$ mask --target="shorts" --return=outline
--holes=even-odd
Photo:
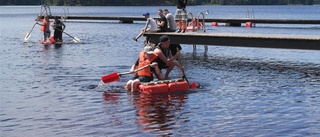
[[[187,20],[188,18],[187,11],[184,9],[177,9],[175,14],[175,18],[176,22],[178,20]]]
[[[45,33],[44,31],[44,39],[46,39],[50,37],[51,33],[50,31],[46,31]]]
[[[140,82],[149,82],[153,80],[153,77],[139,77],[138,80],[139,78]]]

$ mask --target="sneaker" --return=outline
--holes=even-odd
[[[181,29],[179,29],[175,32],[178,33],[182,32],[181,31]]]
[[[185,29],[181,31],[181,33],[185,33]]]
[[[135,38],[131,38],[136,42],[137,42],[137,39]]]

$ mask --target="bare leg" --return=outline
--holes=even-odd
[[[165,74],[165,79],[167,79],[170,72],[171,72],[175,65],[174,61],[173,63],[170,63],[170,67],[169,65]]]
[[[139,83],[141,83],[139,79],[137,79],[133,80],[133,82],[131,84],[131,92],[138,91],[137,87],[139,87],[137,86],[141,84]]]
[[[134,39],[136,41],[146,32],[142,30]]]
[[[125,89],[129,91],[131,91],[131,84],[133,80],[129,80],[124,86]]]

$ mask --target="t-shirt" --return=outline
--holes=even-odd
[[[163,26],[159,26],[159,28],[158,32],[167,32],[168,24],[168,22],[165,16],[162,16],[159,20],[161,23],[164,22],[164,25]]]
[[[175,20],[172,14],[170,13],[169,12],[166,16],[166,18],[168,22],[168,28],[171,30],[176,30],[176,26],[177,28]]]
[[[146,31],[157,31],[157,25],[154,19],[150,17],[147,19],[147,20],[145,28],[147,28]]]

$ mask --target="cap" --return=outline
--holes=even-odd
[[[165,42],[169,40],[169,37],[166,35],[164,35],[160,37],[159,40],[161,42]]]
[[[152,54],[153,52],[153,48],[150,46],[146,46],[145,45],[144,50],[147,54]]]
[[[144,16],[151,15],[147,12],[142,15]]]

